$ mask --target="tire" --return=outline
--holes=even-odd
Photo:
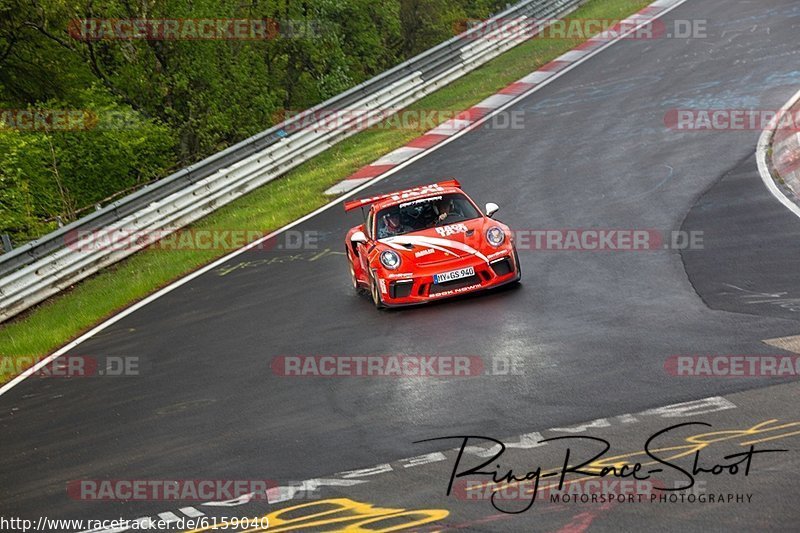
[[[371,284],[370,282],[370,293],[374,304],[377,309],[381,309],[385,308],[381,298],[377,280],[373,272],[370,275]]]
[[[360,286],[356,277],[354,267],[352,263],[353,262],[349,262],[349,267],[351,278],[351,283],[356,294],[360,296],[366,294],[368,291],[361,286]]]
[[[515,264],[517,270],[517,274],[518,274],[516,279],[513,284],[519,284],[521,281],[521,266],[519,260],[519,258],[516,247],[514,247],[513,252]]]

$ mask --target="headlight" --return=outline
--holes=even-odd
[[[399,255],[393,251],[388,250],[381,253],[380,260],[384,267],[388,269],[393,270],[399,267],[401,261]]]
[[[498,247],[504,243],[505,239],[505,234],[501,228],[495,226],[486,231],[486,238],[489,244],[495,247]]]

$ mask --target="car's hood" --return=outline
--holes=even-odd
[[[481,252],[486,248],[485,233],[489,226],[483,217],[458,223],[450,224],[398,236],[380,239],[380,242],[390,247],[402,255],[404,259],[409,259],[418,265],[423,265],[445,261],[472,255],[488,262],[488,258]]]

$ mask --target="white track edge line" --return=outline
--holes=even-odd
[[[759,172],[765,185],[772,195],[788,209],[797,216],[800,217],[800,207],[784,194],[775,182],[769,170],[769,166],[767,160],[767,153],[775,128],[769,126],[762,132],[757,145],[756,155]],[[776,129],[778,124],[777,120],[781,115],[795,105],[800,99],[800,91],[798,91],[781,109],[776,117]]]

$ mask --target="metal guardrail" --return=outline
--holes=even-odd
[[[360,123],[384,111],[401,109],[460,77],[521,42],[532,28],[508,21],[530,18],[545,20],[563,16],[588,0],[524,0],[483,23],[425,52],[294,117],[152,184],[37,240],[0,255],[0,323],[69,286],[141,249],[144,245],[116,249],[100,246],[95,250],[75,249],[77,245],[93,248],[82,236],[101,229],[107,234],[117,229],[142,233],[158,231],[161,236],[193,222],[233,200],[272,180],[357,132],[346,119],[335,128],[314,128],[313,117],[326,111],[358,111],[348,118]]]

